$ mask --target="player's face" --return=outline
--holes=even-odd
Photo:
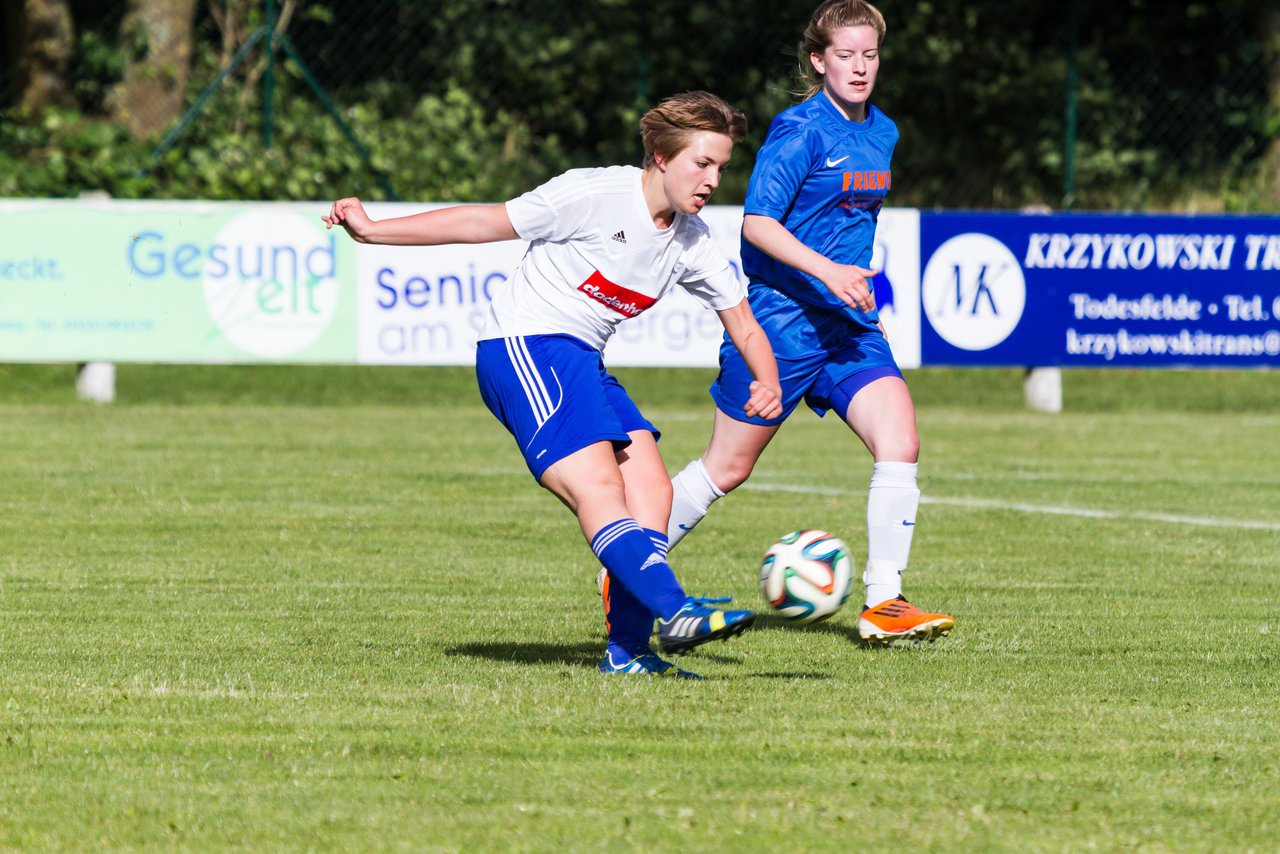
[[[698,131],[691,136],[686,147],[668,160],[658,160],[663,176],[663,185],[668,201],[675,210],[688,215],[697,214],[705,205],[718,185],[732,153],[733,141],[726,135],[710,131]]]
[[[838,29],[833,32],[830,45],[820,53],[812,53],[809,58],[815,69],[824,77],[824,92],[848,118],[855,121],[863,121],[866,115],[866,106],[875,84],[880,62],[879,53],[878,34],[872,26],[860,25]]]

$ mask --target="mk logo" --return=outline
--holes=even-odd
[[[611,238],[614,241],[624,244],[626,244],[626,239],[624,231],[620,231],[612,235]]]
[[[1018,324],[1026,306],[1027,288],[1020,262],[1001,241],[984,234],[966,233],[951,238],[938,247],[926,266],[922,283],[921,304],[930,323],[941,338],[951,346],[973,351],[986,350],[1004,341]]]
[[[959,263],[953,266],[953,285],[954,305],[948,306],[944,303],[939,306],[939,314],[945,314],[949,311],[959,314],[965,312],[972,316],[977,316],[980,312],[980,304],[985,303],[989,309],[990,315],[999,316],[1000,312],[991,288],[1007,270],[1007,266],[1001,266],[992,276],[992,268],[984,263],[977,265],[976,273],[966,282],[963,277],[966,272]]]

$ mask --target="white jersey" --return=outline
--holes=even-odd
[[[745,298],[745,288],[699,218],[678,213],[670,228],[657,229],[648,211],[641,187],[642,170],[627,165],[604,168],[570,170],[506,204],[506,211],[518,235],[531,243],[514,273],[494,296],[480,340],[540,334],[570,334],[601,350],[620,322],[643,312],[678,284],[702,304],[715,311],[734,307]]]

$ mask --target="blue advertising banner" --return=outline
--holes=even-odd
[[[1280,217],[920,213],[921,262],[921,363],[926,365],[1280,367]]]

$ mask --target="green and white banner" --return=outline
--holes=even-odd
[[[0,361],[240,362],[351,362],[355,353],[353,257],[345,234],[326,231],[319,219],[322,205],[268,205],[205,203],[46,201],[0,201]]]
[[[326,203],[241,203],[0,200],[0,362],[324,363],[402,365],[465,365],[474,363],[475,343],[494,293],[504,286],[525,250],[524,242],[430,247],[357,245],[342,230],[326,230],[320,218],[329,209]],[[715,367],[723,332],[717,318],[678,289],[648,312],[622,323],[604,355],[610,365]],[[876,296],[884,295],[881,313],[900,366],[919,365],[919,212],[887,209],[881,216],[874,263],[884,266]],[[701,216],[733,264],[738,265],[742,208],[724,206],[705,209]],[[439,205],[380,203],[366,206],[374,218],[401,216]]]

